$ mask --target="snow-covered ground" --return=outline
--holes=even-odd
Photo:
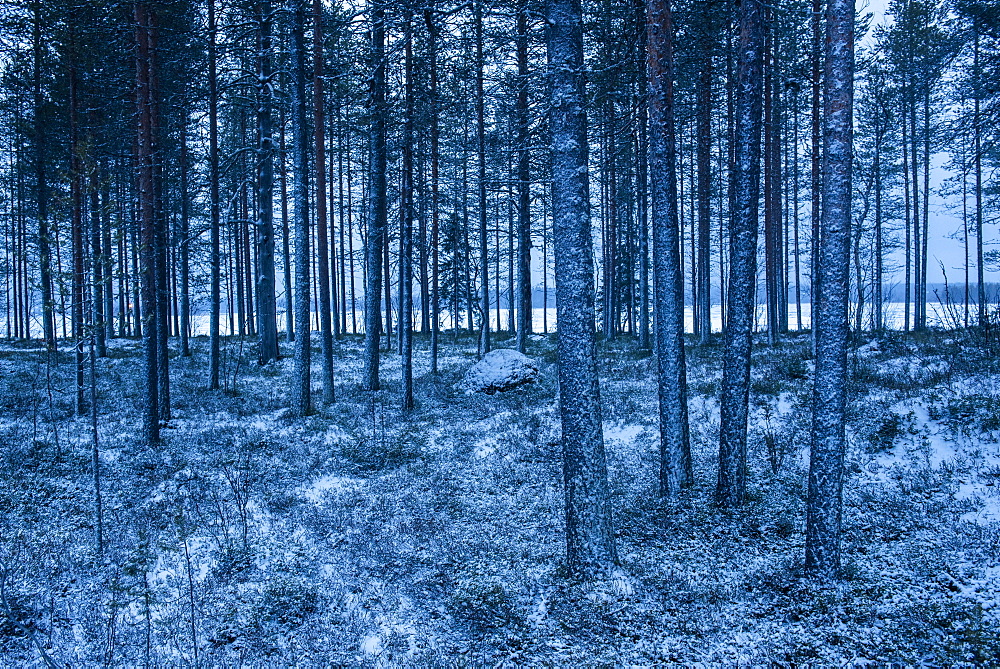
[[[1000,653],[1000,368],[994,351],[963,333],[942,333],[915,339],[894,335],[860,343],[852,368],[844,504],[844,581],[827,586],[801,578],[811,370],[806,335],[755,352],[749,435],[750,502],[739,512],[724,515],[713,507],[721,349],[689,348],[689,409],[697,483],[679,507],[663,508],[656,498],[658,434],[653,361],[624,338],[602,345],[604,430],[621,572],[607,582],[583,586],[563,575],[562,487],[553,341],[535,336],[528,351],[539,368],[536,382],[491,396],[466,393],[460,382],[476,359],[474,337],[443,338],[440,378],[430,377],[426,340],[417,337],[415,412],[399,411],[399,357],[385,354],[382,392],[359,392],[361,339],[349,337],[336,345],[337,402],[302,420],[287,415],[291,359],[261,369],[253,361],[252,342],[226,341],[221,392],[205,391],[206,351],[197,339],[193,359],[172,358],[173,415],[158,451],[144,446],[140,438],[140,343],[114,341],[112,358],[98,360],[98,425],[105,543],[103,556],[96,555],[91,422],[72,417],[72,355],[8,345],[0,350],[0,576],[10,614],[0,615],[0,665],[40,664],[39,646],[56,662],[77,665],[474,665],[653,666],[668,664],[990,664]]]

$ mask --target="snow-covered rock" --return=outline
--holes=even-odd
[[[488,353],[468,370],[460,386],[469,393],[484,392],[491,395],[498,391],[503,392],[525,384],[534,382],[538,375],[538,365],[534,360],[512,349],[497,349]]]

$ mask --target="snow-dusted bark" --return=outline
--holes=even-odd
[[[476,50],[476,97],[478,181],[479,235],[480,275],[480,296],[482,316],[479,351],[481,356],[491,351],[490,320],[489,275],[487,221],[486,169],[485,130],[484,107],[485,103],[484,82],[483,25],[482,0],[474,0],[474,23]]]
[[[413,223],[414,171],[413,148],[415,105],[412,23],[412,10],[408,0],[404,8],[404,32],[405,112],[402,148],[401,220],[400,259],[399,263],[400,281],[400,324],[402,395],[402,410],[407,411],[414,407],[413,386],[413,301],[412,297],[413,273],[412,261],[413,255]]]
[[[264,365],[278,358],[275,292],[274,236],[273,219],[274,149],[272,113],[272,80],[271,63],[273,15],[270,0],[261,0],[258,6],[257,83],[257,114],[258,134],[257,179],[258,213],[256,224],[256,284],[257,316],[259,336],[258,363]]]
[[[552,197],[558,312],[558,370],[564,470],[568,570],[576,577],[590,579],[607,572],[617,561],[612,529],[596,357],[592,243],[589,210],[587,138],[583,52],[582,10],[580,0],[549,0],[547,6],[547,43],[551,102],[550,121],[552,148]]]
[[[828,0],[826,15],[826,45],[824,83],[823,169],[820,254],[818,266],[820,281],[818,299],[813,311],[817,345],[813,403],[813,417],[806,527],[806,571],[822,579],[835,577],[840,567],[840,542],[845,424],[848,318],[849,258],[852,174],[854,45],[853,40],[855,0]]]
[[[150,72],[149,15],[148,8],[142,3],[135,3],[137,87],[136,96],[139,122],[137,146],[138,193],[139,197],[138,210],[140,232],[141,278],[141,294],[142,310],[147,319],[142,329],[145,359],[145,385],[144,437],[148,446],[155,447],[159,445],[158,357],[157,353],[156,332],[155,258],[154,253],[155,223],[153,194],[152,137],[152,107],[150,103]]]
[[[293,188],[295,243],[295,316],[297,335],[294,351],[295,368],[292,392],[292,411],[298,415],[308,415],[312,409],[311,399],[310,294],[310,265],[308,181],[308,155],[309,151],[308,130],[306,123],[304,9],[302,0],[288,0],[288,11],[291,18],[290,63],[292,84],[291,109],[293,132]]]
[[[715,13],[717,6],[713,0],[704,0],[700,5],[703,15],[699,20],[698,73],[696,98],[697,112],[696,130],[697,136],[697,191],[698,207],[697,290],[697,327],[700,344],[707,344],[711,334],[711,282],[710,223],[712,188],[711,150],[712,146],[712,85],[713,75],[712,60],[714,49],[716,24]]]
[[[321,0],[313,0],[313,102],[316,197],[316,219],[317,273],[319,298],[322,369],[322,397],[324,403],[329,404],[335,401],[333,354],[333,331],[330,274],[330,263],[327,228],[328,224],[327,215],[325,127],[323,72],[323,36]]]
[[[387,159],[385,105],[386,74],[385,59],[385,9],[380,5],[375,5],[372,11],[372,87],[368,113],[371,138],[371,185],[369,191],[369,226],[366,249],[365,325],[364,372],[362,378],[362,389],[374,392],[380,388],[379,378],[381,321],[380,300],[382,289],[382,265],[384,238],[387,217],[386,178]]]
[[[655,347],[657,352],[660,431],[660,460],[659,489],[662,496],[675,499],[681,488],[693,482],[688,433],[686,377],[683,335],[683,290],[680,259],[678,209],[676,186],[676,149],[674,128],[672,15],[669,0],[649,0],[647,7],[647,66],[649,82],[649,164],[652,200]]]
[[[516,44],[518,71],[518,87],[516,113],[518,136],[518,154],[517,173],[518,187],[517,258],[517,349],[523,354],[526,350],[528,336],[532,330],[532,294],[530,260],[531,247],[530,224],[530,125],[528,101],[528,0],[519,0],[517,7]]]
[[[209,389],[218,389],[220,385],[221,340],[220,331],[221,305],[221,257],[220,212],[218,132],[218,90],[216,36],[215,0],[208,0],[208,97],[209,119],[208,123],[209,145],[208,155],[209,171],[210,231],[210,300],[209,349]]]
[[[723,377],[720,402],[721,422],[718,478],[716,500],[720,506],[730,508],[742,505],[746,492],[746,446],[751,354],[754,316],[760,175],[762,106],[763,5],[760,0],[744,0],[740,5],[740,30],[734,134],[735,146],[735,172],[732,176],[734,183],[735,207],[730,224],[730,269]]]

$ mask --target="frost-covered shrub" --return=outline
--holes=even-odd
[[[901,414],[889,411],[885,415],[876,417],[867,425],[871,428],[866,436],[870,451],[874,453],[884,453],[892,450],[897,439],[907,434],[912,434],[914,416],[912,412]]]
[[[403,439],[365,439],[346,441],[340,445],[338,453],[345,461],[357,471],[364,472],[375,472],[399,467],[413,462],[420,458],[422,452],[419,445]]]
[[[497,577],[475,575],[458,580],[447,607],[453,614],[478,628],[491,629],[520,623],[521,618],[517,610],[516,601],[505,585]]]
[[[1000,430],[1000,397],[978,394],[972,394],[961,397],[950,399],[933,417],[941,420],[953,429],[970,436],[982,432],[991,433]]]
[[[252,620],[256,626],[265,630],[273,630],[277,628],[291,629],[302,624],[319,609],[320,599],[316,583],[303,578],[289,575],[281,575],[266,584],[254,606]]]

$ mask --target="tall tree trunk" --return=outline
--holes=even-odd
[[[638,310],[639,332],[638,346],[642,350],[648,350],[650,346],[650,331],[649,324],[650,310],[649,287],[648,168],[648,115],[649,99],[648,78],[646,74],[647,44],[647,34],[645,0],[634,0],[635,5],[637,36],[637,49],[636,56],[640,69],[640,75],[637,82],[639,99],[637,125],[638,144],[637,149],[636,199],[637,215],[639,298]]]
[[[530,174],[530,128],[528,92],[529,81],[528,60],[528,0],[519,0],[517,7],[516,28],[516,52],[518,71],[518,86],[516,107],[517,125],[517,193],[518,197],[517,242],[517,309],[518,321],[516,326],[517,336],[517,349],[522,353],[526,353],[528,338],[532,331],[531,247]]]
[[[152,28],[149,9],[145,3],[139,1],[135,6],[137,57],[137,90],[136,95],[139,120],[138,151],[137,155],[140,234],[142,312],[146,319],[142,329],[144,341],[146,363],[144,433],[149,448],[156,448],[160,442],[159,426],[157,320],[155,284],[155,222],[153,176],[153,131],[150,77],[151,59],[149,33]]]
[[[295,368],[292,393],[292,409],[295,414],[305,416],[312,412],[311,387],[310,306],[310,236],[308,189],[308,162],[309,146],[306,113],[306,50],[304,32],[305,15],[304,0],[288,0],[288,11],[291,18],[290,32],[291,42],[290,64],[292,83],[291,107],[293,130],[293,189],[295,240],[295,315],[297,336],[295,344]]]
[[[683,332],[684,322],[682,265],[680,256],[674,116],[674,82],[672,13],[669,0],[649,0],[647,9],[650,142],[650,176],[652,184],[653,263],[655,306],[655,342],[658,365],[658,386],[660,429],[660,458],[659,489],[661,496],[676,501],[682,487],[692,484],[693,478],[688,432],[686,378]]]
[[[746,476],[747,426],[756,280],[756,266],[760,193],[761,126],[762,118],[762,73],[764,37],[763,6],[760,0],[744,0],[740,6],[740,35],[734,134],[736,170],[733,176],[735,191],[735,210],[730,215],[730,272],[723,377],[720,401],[721,422],[718,481],[716,495],[717,504],[725,508],[739,507],[746,499]]]
[[[819,248],[821,239],[820,214],[822,208],[821,193],[821,59],[823,39],[821,30],[822,0],[812,0],[812,18],[811,25],[812,37],[810,54],[811,72],[811,241],[810,268],[810,318],[811,342],[814,355],[816,350],[816,331],[813,313],[818,295],[820,277],[819,266]]]
[[[596,350],[592,251],[587,166],[587,122],[584,107],[585,89],[581,0],[549,0],[547,4],[547,39],[550,80],[552,163],[552,196],[559,318],[558,367],[564,474],[568,571],[575,577],[592,580],[608,573],[617,562],[611,515],[602,424]]]
[[[188,150],[187,135],[188,112],[185,107],[182,112],[182,124],[180,130],[180,203],[181,207],[180,216],[180,325],[181,355],[187,357],[191,356],[189,339],[190,329],[190,242],[189,238],[190,230],[189,221],[190,211]]]
[[[404,93],[405,100],[402,152],[401,215],[401,255],[399,260],[400,286],[399,295],[400,303],[399,320],[401,349],[402,409],[407,412],[414,407],[412,354],[413,344],[413,299],[412,295],[413,277],[412,267],[413,245],[412,237],[413,229],[414,168],[413,161],[414,121],[415,109],[412,22],[412,10],[409,0],[405,1],[404,8]]]
[[[379,376],[381,322],[380,301],[382,289],[382,262],[387,212],[387,186],[386,181],[387,159],[385,97],[386,93],[385,38],[385,9],[380,5],[375,5],[372,10],[372,76],[369,117],[371,156],[371,183],[369,187],[369,228],[366,242],[365,331],[364,372],[362,379],[362,389],[375,392],[380,389]]]
[[[104,291],[106,287],[104,277],[104,254],[102,241],[100,195],[100,180],[103,175],[96,161],[90,165],[89,204],[91,261],[92,293],[90,310],[94,351],[100,357],[107,357],[108,353],[106,338],[105,319],[105,306]],[[93,135],[89,139],[89,144],[93,147]]]
[[[83,148],[79,132],[79,85],[76,67],[76,48],[74,31],[71,26],[69,34],[70,63],[69,68],[70,162],[72,277],[72,333],[75,343],[75,411],[78,416],[86,415],[84,379],[84,346],[85,340],[84,303],[86,290],[84,265],[83,196],[83,171],[82,156]]]
[[[698,307],[700,343],[704,345],[709,342],[711,333],[711,270],[710,265],[711,155],[712,86],[713,74],[712,66],[715,24],[714,18],[715,4],[712,0],[704,0],[700,28],[698,75],[696,100],[697,110],[696,128],[698,223],[697,265],[698,291],[696,302]]]
[[[428,95],[430,131],[431,175],[431,247],[432,251],[431,284],[431,374],[438,375],[438,356],[440,321],[439,250],[439,166],[440,162],[439,147],[439,118],[437,51],[437,41],[438,29],[435,19],[435,0],[430,0],[429,5],[423,12],[428,33],[428,52],[430,85]],[[451,315],[453,326],[457,330],[457,310]],[[453,288],[457,292],[457,285]]]
[[[153,201],[155,222],[154,231],[154,246],[156,274],[156,326],[159,416],[162,421],[168,421],[171,416],[168,336],[169,332],[169,291],[167,277],[168,240],[165,201],[164,153],[161,142],[161,117],[160,102],[158,26],[154,7],[147,5],[148,10],[149,28],[147,35],[149,47],[149,103],[151,110],[151,146]]]
[[[840,542],[846,401],[848,316],[847,307],[852,181],[854,42],[855,0],[829,0],[826,13],[826,54],[824,78],[824,160],[822,235],[820,265],[821,278],[818,308],[816,313],[817,351],[813,401],[813,417],[807,506],[805,568],[812,576],[827,579],[836,577],[840,567]]]
[[[263,366],[278,359],[278,352],[275,288],[274,237],[273,214],[274,167],[273,113],[272,91],[273,87],[272,58],[272,40],[273,12],[270,0],[260,0],[258,7],[258,51],[257,55],[258,77],[257,123],[258,127],[257,184],[256,259],[257,281],[256,292],[259,340],[258,363]]]
[[[33,19],[32,24],[32,71],[36,190],[37,206],[36,213],[38,228],[38,246],[42,305],[43,337],[47,350],[52,351],[56,349],[53,289],[52,284],[50,238],[48,215],[48,184],[46,170],[46,144],[43,89],[41,84],[42,74],[42,59],[43,49],[41,31],[42,0],[36,0],[32,6]]]
[[[323,49],[322,1],[313,0],[313,97],[316,191],[316,212],[318,283],[321,339],[323,403],[328,404],[335,401],[333,354],[333,333],[330,264],[328,234],[326,179],[326,162],[323,69],[324,56]]]
[[[980,327],[984,328],[988,325],[987,317],[985,287],[984,281],[983,226],[982,149],[982,124],[980,95],[981,79],[980,56],[980,36],[977,28],[974,37],[974,73],[976,84],[973,123],[974,145],[975,197],[975,221],[977,245],[977,320]]]
[[[218,146],[218,92],[215,0],[208,0],[208,31],[209,35],[208,64],[209,149],[208,154],[209,174],[210,228],[210,322],[209,389],[218,389],[220,385],[221,341],[220,329],[221,309],[221,246],[220,199],[219,186],[220,176]]]
[[[479,352],[481,356],[491,351],[490,322],[490,305],[488,273],[487,214],[486,179],[485,120],[483,17],[482,0],[473,0],[476,65],[476,91],[475,96],[477,144],[479,231],[479,244],[481,289],[480,294],[482,317],[479,346]]]

